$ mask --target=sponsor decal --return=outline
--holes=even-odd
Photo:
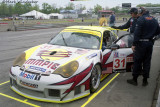
[[[64,49],[52,49],[50,50],[43,50],[38,53],[37,56],[40,56],[42,59],[47,60],[53,60],[51,61],[55,60],[59,60],[63,58],[69,57],[73,54],[70,53],[73,53]]]
[[[34,66],[30,66],[29,69],[37,70],[38,71],[45,72],[46,70],[46,69],[39,67]]]
[[[121,54],[120,52],[119,57],[126,57],[126,54],[122,53]]]
[[[88,50],[84,49],[76,49],[78,50],[74,53],[80,54],[84,54],[88,52]]]
[[[97,55],[98,54],[94,53],[92,54],[88,56],[87,55],[87,59],[90,59],[97,56]]]
[[[32,80],[38,80],[39,81],[41,77],[40,75],[32,74],[27,73],[23,71],[18,75],[21,77]]]
[[[38,88],[38,85],[36,84],[28,83],[21,80],[20,79],[20,84],[21,84],[28,87],[34,88]]]
[[[117,52],[114,53],[114,58],[115,58],[119,57],[119,53]]]
[[[150,17],[145,17],[146,20],[152,20],[154,18]]]
[[[38,60],[34,59],[30,59],[28,60],[23,64],[30,64],[34,66],[34,65],[42,67],[46,67],[52,69],[53,70],[57,69],[57,68],[60,64],[49,61],[41,60],[42,59]]]
[[[133,57],[127,57],[127,62],[133,62]]]

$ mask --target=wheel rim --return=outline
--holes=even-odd
[[[92,73],[91,83],[93,88],[93,89],[97,89],[100,83],[100,71],[95,67],[94,66]]]

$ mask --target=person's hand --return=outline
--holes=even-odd
[[[135,51],[135,46],[133,46],[131,47],[133,52]]]
[[[116,29],[119,27],[113,26],[110,27]]]

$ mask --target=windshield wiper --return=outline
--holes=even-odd
[[[63,36],[63,34],[61,34],[63,40],[65,45],[68,46]]]

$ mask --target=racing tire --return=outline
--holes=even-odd
[[[101,74],[101,67],[99,65],[95,65],[92,70],[92,71],[90,79],[90,91],[91,93],[95,92],[98,88],[100,84]]]

